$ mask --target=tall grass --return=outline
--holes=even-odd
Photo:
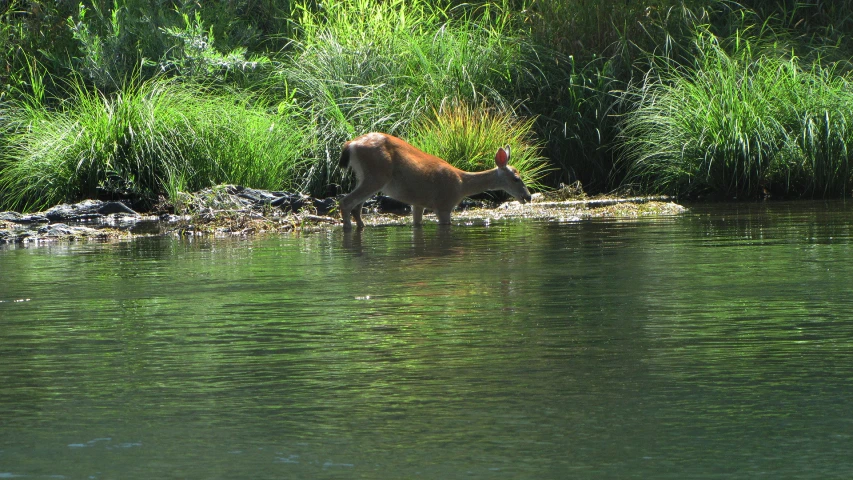
[[[543,176],[547,167],[546,159],[540,156],[541,146],[535,142],[533,132],[534,119],[519,120],[510,112],[497,112],[481,106],[476,107],[461,104],[454,106],[448,106],[435,113],[434,117],[418,123],[413,129],[410,140],[412,144],[424,151],[444,159],[458,168],[468,171],[478,171],[494,168],[495,153],[499,147],[510,145],[512,154],[510,164],[519,170],[521,177],[529,187],[536,189],[543,187],[539,182]]]
[[[818,63],[804,64],[795,56],[782,57],[764,53],[754,39],[737,37],[728,46],[704,31],[696,37],[697,63],[689,68],[672,68],[656,79],[651,77],[635,92],[638,108],[627,115],[624,122],[624,158],[627,162],[628,180],[655,191],[676,194],[699,194],[711,192],[727,197],[749,197],[764,191],[786,194],[799,193],[833,196],[849,193],[853,184],[850,167],[853,154],[853,96],[849,79]]]
[[[303,166],[307,137],[304,128],[290,107],[282,105],[280,114],[272,114],[262,105],[251,105],[243,95],[210,95],[195,87],[155,79],[126,85],[113,95],[107,96],[76,81],[70,87],[70,97],[55,109],[33,108],[21,102],[8,106],[3,113],[10,119],[0,142],[0,208],[35,209],[65,201],[97,196],[105,190],[118,189],[141,199],[149,199],[173,189],[197,189],[220,183],[238,183],[260,188],[295,188]]]
[[[480,10],[477,16],[452,17],[448,11],[423,0],[376,2],[365,0],[340,0],[324,3],[321,10],[310,1],[297,4],[294,16],[298,29],[295,47],[280,76],[295,93],[297,100],[309,110],[320,141],[314,180],[310,189],[315,191],[343,181],[336,166],[336,156],[342,142],[356,135],[375,130],[405,136],[413,124],[429,115],[447,102],[487,103],[502,111],[511,111],[513,92],[536,75],[535,67],[529,62],[530,44],[513,33],[507,21],[507,13],[495,10]]]
[[[672,193],[716,192],[726,196],[754,195],[759,189],[819,196],[849,194],[850,64],[829,62],[849,57],[853,24],[849,0],[837,2],[788,1],[784,2],[669,0],[642,2],[570,0],[438,0],[232,1],[213,5],[165,0],[112,0],[77,3],[10,1],[0,11],[0,206],[36,206],[121,190],[143,197],[224,182],[297,189],[316,195],[339,193],[352,180],[336,166],[341,143],[373,129],[410,139],[461,131],[453,119],[466,117],[457,105],[489,105],[482,121],[501,125],[501,115],[521,126],[535,117],[530,136],[554,168],[539,181],[553,185],[581,180],[588,191],[609,191],[625,179],[641,188]],[[483,144],[506,143],[504,130],[483,129]],[[126,81],[133,76],[172,76],[184,86],[157,80]],[[49,75],[36,79],[34,59],[38,59]]]

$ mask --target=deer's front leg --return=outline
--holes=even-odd
[[[412,207],[413,215],[413,225],[418,226],[422,225],[422,221],[424,209],[424,207],[417,206],[413,205]]]

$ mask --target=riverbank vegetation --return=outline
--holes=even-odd
[[[420,0],[376,2],[366,0],[193,2],[179,0],[86,0],[81,3],[13,0],[0,8],[0,209],[38,209],[54,203],[90,197],[129,198],[142,205],[225,182],[276,190],[292,189],[318,196],[338,194],[350,187],[352,179],[336,165],[340,146],[347,139],[374,129],[393,133],[466,169],[487,168],[496,147],[509,143],[525,180],[545,188],[580,181],[589,192],[633,191],[637,193],[753,198],[760,196],[845,197],[853,190],[852,148],[853,99],[849,58],[853,52],[853,2],[749,2],[528,0],[424,2]]]

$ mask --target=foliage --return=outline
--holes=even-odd
[[[784,1],[768,2],[761,0],[741,0],[739,6],[753,12],[757,18],[773,19],[780,27],[792,32],[801,38],[806,45],[815,46],[845,44],[849,47],[850,41],[853,34],[853,0],[813,1]]]
[[[514,91],[521,91],[521,84],[537,75],[527,56],[530,45],[509,30],[502,12],[496,16],[485,14],[478,18],[452,19],[446,10],[425,1],[409,1],[373,2],[365,0],[342,0],[326,3],[321,10],[308,3],[296,4],[294,16],[299,26],[293,53],[280,72],[280,77],[295,90],[296,99],[309,110],[319,138],[315,181],[309,190],[318,191],[324,186],[341,182],[340,173],[336,168],[338,150],[344,141],[359,134],[377,130],[404,136],[412,125],[447,102],[487,103],[502,111],[509,111]],[[502,139],[490,139],[498,145]]]
[[[522,178],[529,187],[541,188],[538,182],[541,178],[547,165],[544,158],[539,155],[541,148],[531,141],[534,119],[520,121],[510,112],[496,112],[482,105],[475,107],[461,104],[454,106],[446,107],[436,112],[433,118],[422,121],[412,130],[411,143],[426,152],[433,154],[466,171],[478,171],[494,168],[495,153],[499,147],[510,145],[512,154],[510,164],[519,170]]]
[[[83,0],[79,2],[12,0],[0,3],[0,143],[3,147],[0,184],[21,190],[1,193],[3,205],[22,205],[92,194],[98,187],[134,190],[149,196],[240,174],[211,175],[196,161],[171,165],[151,153],[161,147],[179,157],[198,158],[198,151],[217,145],[218,162],[234,167],[256,161],[248,150],[274,151],[257,140],[266,124],[286,125],[286,164],[299,157],[288,178],[275,180],[317,195],[338,193],[346,181],[336,162],[341,143],[359,134],[378,129],[407,138],[422,136],[428,125],[451,132],[460,108],[488,105],[481,113],[485,123],[524,125],[535,120],[523,136],[548,159],[548,174],[539,181],[547,186],[580,181],[589,192],[611,191],[627,181],[634,187],[673,192],[748,196],[767,189],[787,195],[848,195],[849,81],[853,29],[852,0],[834,2],[787,0],[783,2],[668,0],[621,1],[553,0],[392,0],[381,2],[362,0],[237,0],[216,3],[187,0]],[[36,155],[57,169],[50,183],[25,174]],[[502,144],[509,131],[487,130],[482,144]],[[185,105],[166,108],[159,90],[172,92]],[[137,126],[152,136],[122,134],[122,124]],[[170,141],[165,140],[172,128],[183,133]],[[78,158],[88,148],[93,164]],[[273,160],[259,153],[263,165]]]
[[[850,193],[853,180],[850,163],[853,158],[853,131],[853,98],[847,78],[817,64],[805,65],[796,57],[782,58],[765,54],[753,38],[739,38],[728,50],[712,35],[702,31],[696,38],[696,65],[688,69],[674,69],[656,78],[650,78],[636,91],[638,108],[627,115],[624,123],[625,159],[629,164],[629,178],[648,188],[666,193],[685,194],[713,192],[726,197],[750,197],[767,190],[784,194],[801,193],[833,196]]]
[[[238,47],[225,55],[215,48],[214,30],[212,26],[206,29],[198,11],[192,18],[187,14],[182,14],[183,26],[163,28],[163,32],[173,40],[174,46],[165,53],[159,63],[160,69],[164,71],[174,70],[175,74],[187,80],[199,82],[214,81],[230,81],[236,84],[249,78],[251,74],[270,64],[270,59],[264,56],[256,56],[246,60],[246,47]]]
[[[89,89],[79,79],[69,85],[69,98],[56,109],[31,108],[25,103],[14,104],[6,110],[9,117],[0,152],[0,186],[3,192],[0,202],[4,208],[38,208],[65,201],[118,191],[144,200],[169,191],[198,189],[219,183],[236,183],[271,189],[296,188],[303,159],[299,152],[305,149],[305,133],[292,108],[282,106],[279,114],[270,114],[262,103],[250,104],[244,95],[212,95],[197,88],[158,79],[142,82],[129,82],[111,97]]]
[[[137,59],[128,57],[136,52],[135,46],[131,44],[132,40],[123,27],[126,22],[127,9],[120,6],[116,0],[108,16],[98,8],[97,4],[91,9],[87,8],[84,4],[80,3],[77,18],[68,17],[67,22],[73,38],[81,44],[82,56],[77,59],[79,71],[88,77],[92,83],[100,88],[114,88],[121,79],[122,74],[131,70],[131,66]],[[106,31],[103,37],[88,25],[93,22],[87,18],[94,13],[97,17],[99,24],[103,25]]]

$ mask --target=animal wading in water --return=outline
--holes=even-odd
[[[467,172],[459,169],[439,158],[421,151],[399,138],[382,133],[368,133],[345,143],[341,154],[340,163],[342,167],[350,167],[356,174],[358,186],[341,200],[340,207],[344,228],[348,230],[352,228],[350,216],[354,216],[359,229],[364,227],[361,215],[363,203],[379,191],[396,200],[412,205],[414,225],[421,225],[425,207],[437,213],[440,224],[450,224],[452,211],[465,197],[491,190],[503,190],[525,203],[532,197],[515,168],[508,165],[510,158],[510,147],[499,148],[495,157],[496,168],[480,172]]]

